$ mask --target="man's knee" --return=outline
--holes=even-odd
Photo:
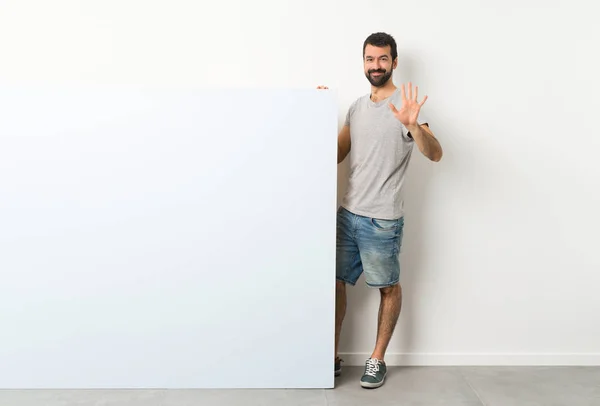
[[[380,288],[380,291],[382,295],[387,296],[397,296],[401,295],[401,285],[398,283],[391,286],[384,287]]]

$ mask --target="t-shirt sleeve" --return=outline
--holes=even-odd
[[[402,125],[402,136],[405,142],[413,142],[414,140],[411,135],[409,131],[404,124],[400,124]]]
[[[352,103],[348,109],[345,120],[344,125],[346,126],[350,126],[350,122],[356,106],[356,101]]]

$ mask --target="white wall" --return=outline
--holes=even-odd
[[[387,357],[390,363],[600,364],[600,300],[596,292],[600,279],[600,256],[592,251],[597,245],[600,165],[595,159],[600,142],[591,119],[599,111],[596,42],[599,33],[592,4],[585,1],[508,1],[500,2],[456,1],[400,2],[328,1],[278,2],[274,0],[209,2],[169,1],[48,2],[15,0],[0,2],[0,81],[26,83],[132,83],[192,87],[311,87],[325,83],[337,93],[340,125],[349,103],[369,90],[361,65],[362,40],[373,31],[388,31],[396,37],[399,47],[399,67],[395,76],[396,83],[412,80],[429,99],[423,110],[444,147],[445,156],[439,164],[430,163],[416,153],[409,174],[402,279],[404,291],[403,313]],[[349,314],[341,346],[347,361],[360,364],[373,348],[378,294],[361,286],[350,292]],[[346,167],[341,164],[339,196],[344,192]]]

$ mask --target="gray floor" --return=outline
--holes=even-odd
[[[473,406],[482,405],[505,406],[519,405],[526,406],[600,406],[600,367],[391,367],[385,385],[377,390],[364,390],[359,385],[362,367],[345,367],[342,376],[336,379],[336,388],[327,390],[97,390],[0,390],[0,405],[5,406],[197,406],[327,406],[384,406],[399,405],[422,406]]]

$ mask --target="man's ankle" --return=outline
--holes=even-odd
[[[384,362],[384,355],[382,354],[373,353],[370,358],[372,359],[376,359],[382,362]]]

